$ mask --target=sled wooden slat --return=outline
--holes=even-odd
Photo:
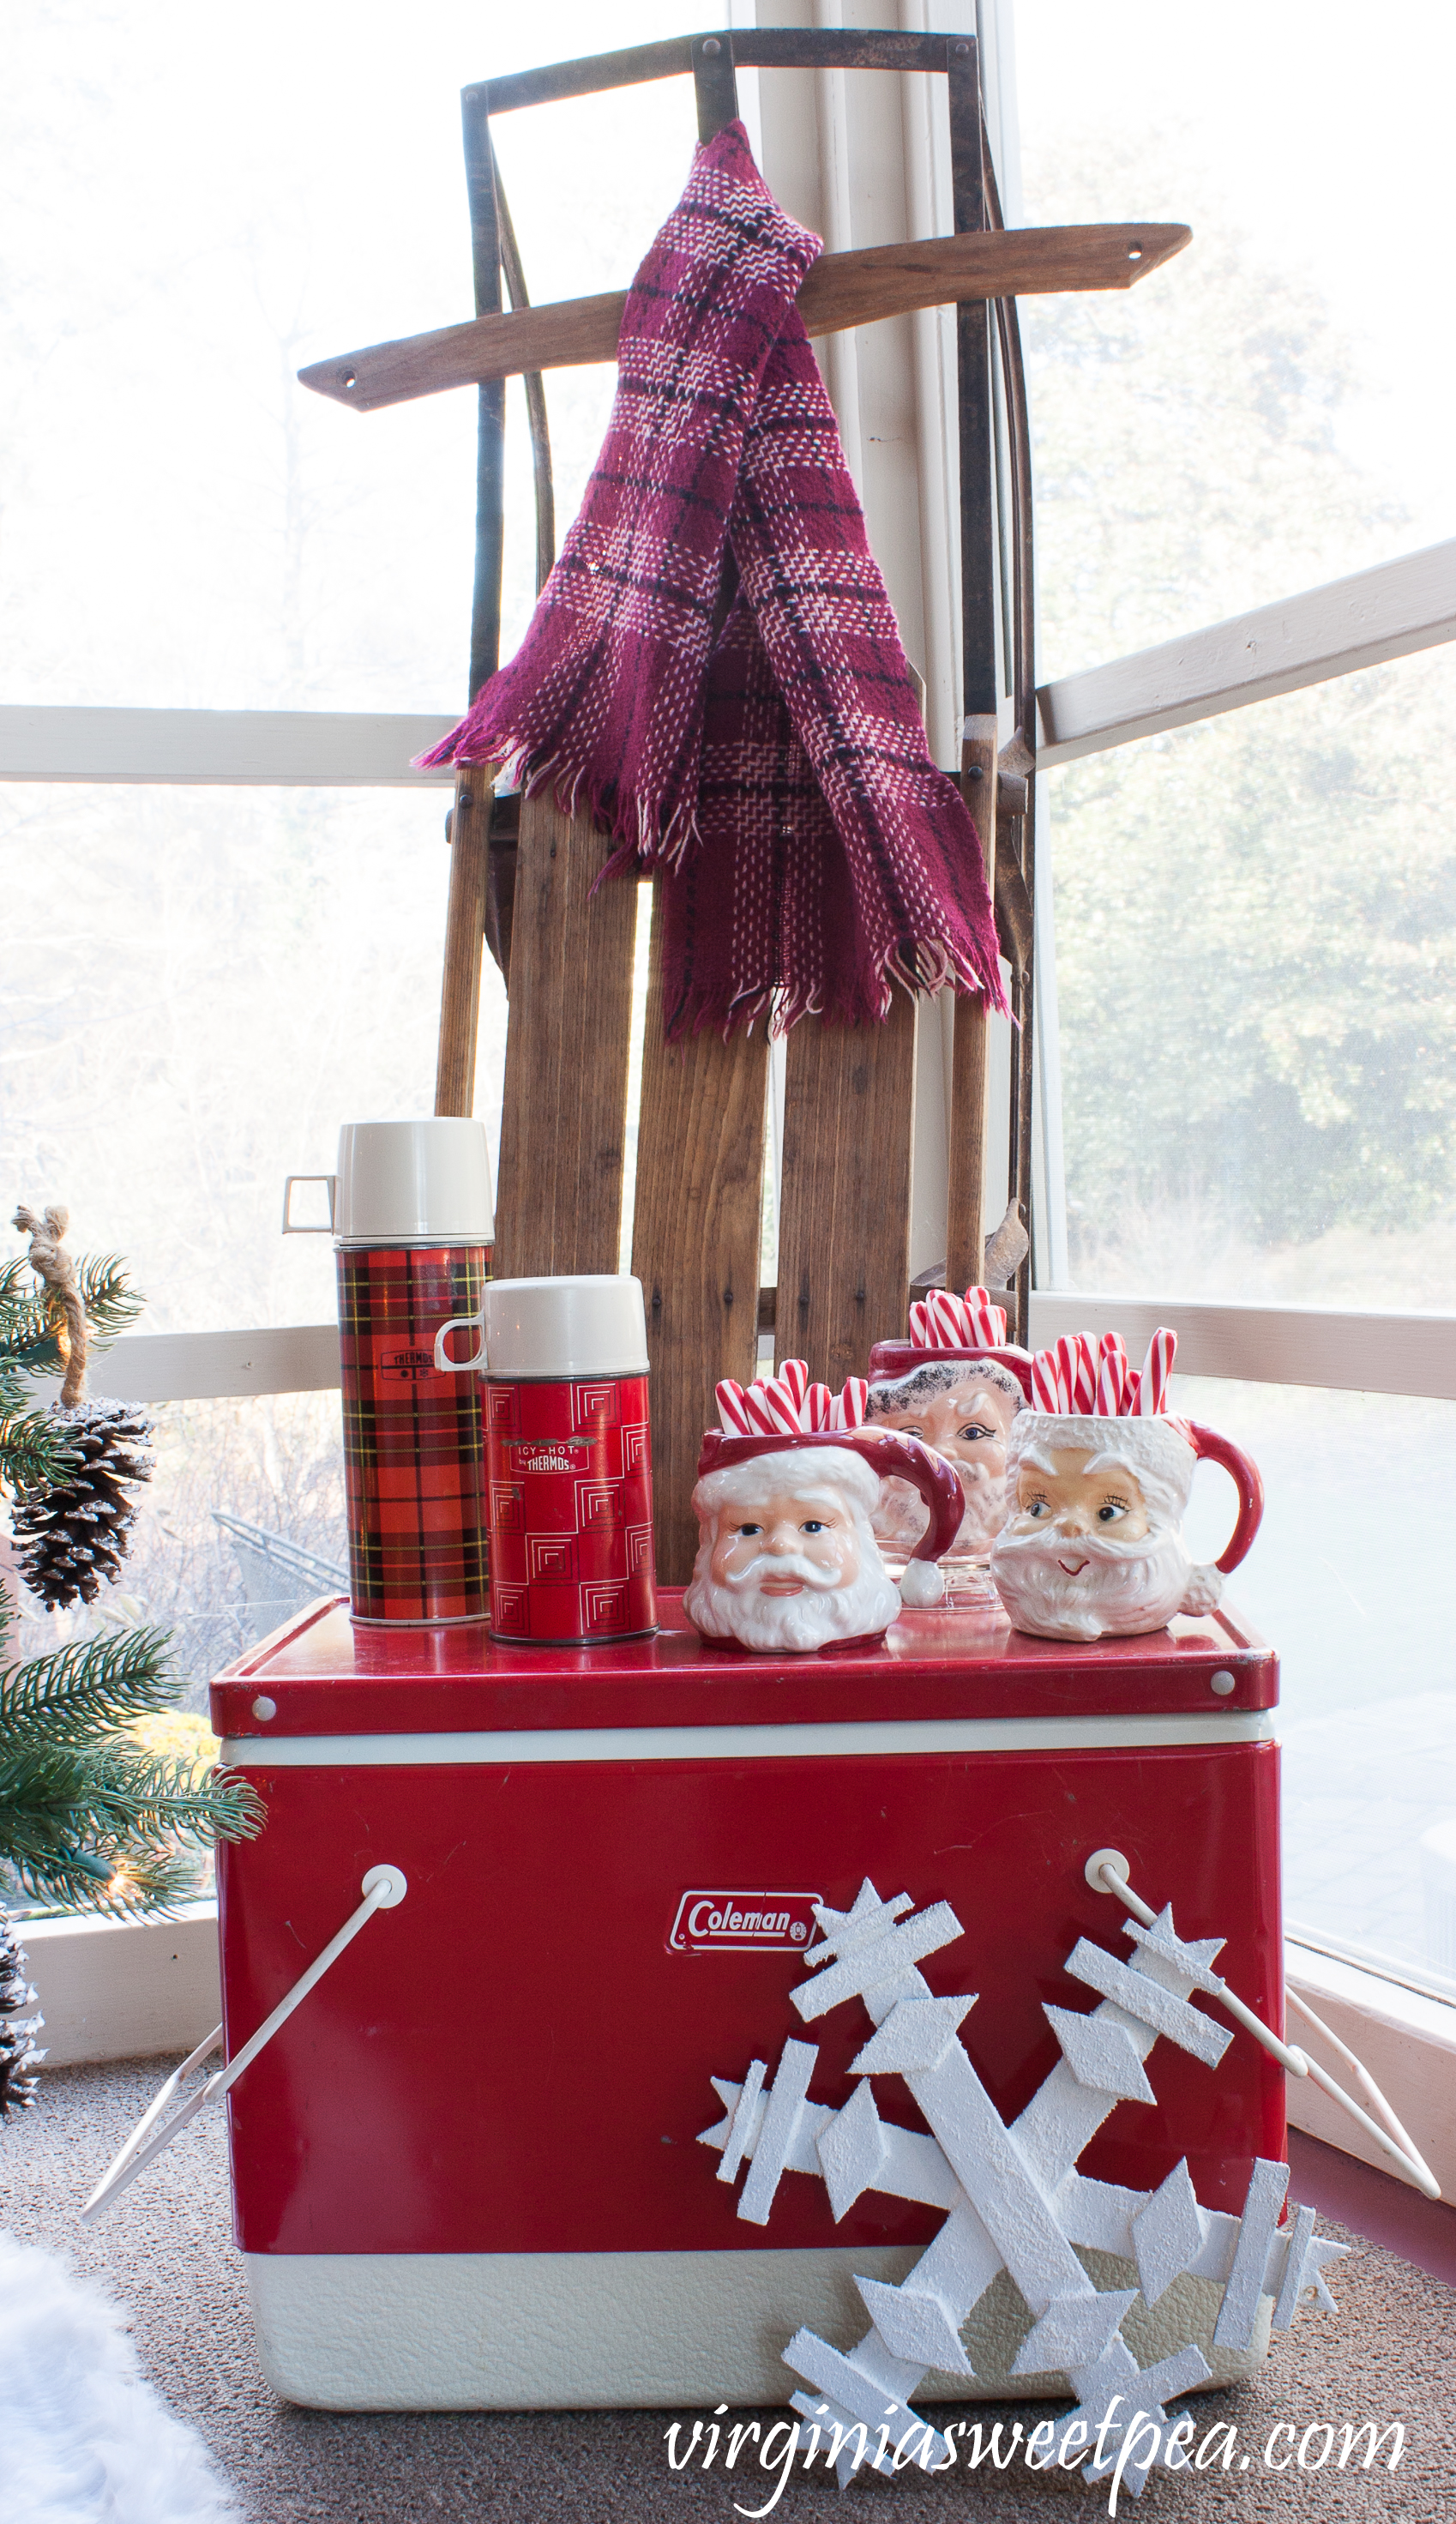
[[[717,1421],[712,1388],[723,1375],[747,1383],[755,1373],[761,1200],[768,1050],[762,1027],[725,1042],[711,1029],[671,1044],[663,1040],[660,905],[655,903],[646,1021],[631,1270],[643,1283],[650,1352],[656,1570],[661,1584],[686,1584],[697,1547],[697,1529],[690,1505],[703,1432]]]
[[[522,801],[512,923],[510,1010],[501,1135],[495,1270],[500,1277],[608,1272],[618,1269],[637,888],[615,881],[590,893],[611,845],[585,817],[567,818],[545,797]]]
[[[1189,242],[1190,230],[1182,224],[1150,222],[982,231],[823,256],[805,279],[798,303],[809,335],[818,336],[928,308],[1013,295],[1130,288]],[[461,386],[529,371],[609,362],[615,358],[626,294],[617,292],[521,310],[332,356],[298,371],[301,383],[359,412],[380,409]]]
[[[815,1017],[801,1020],[788,1033],[775,1338],[777,1358],[805,1358],[811,1378],[837,1390],[849,1376],[863,1374],[872,1341],[901,1335],[908,1299],[909,1194],[915,1062],[915,1006],[898,988],[886,1024],[860,1028],[828,1027]]]

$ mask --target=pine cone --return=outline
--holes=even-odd
[[[23,1968],[25,1959],[17,1946],[4,1911],[0,1911],[0,2118],[6,2117],[12,2108],[23,2110],[31,2106],[36,2079],[33,2066],[45,2055],[35,2047],[30,2037],[40,2029],[43,2020],[38,2014],[14,2022],[7,2020],[35,2000],[36,1994],[26,1981]]]
[[[54,1417],[65,1427],[78,1460],[76,1470],[64,1484],[22,1491],[12,1512],[17,1564],[24,1583],[52,1609],[94,1600],[102,1583],[114,1580],[128,1544],[128,1530],[137,1513],[126,1493],[151,1478],[155,1460],[148,1446],[153,1425],[133,1404],[97,1400],[55,1411]]]

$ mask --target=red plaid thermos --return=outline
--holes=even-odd
[[[436,1337],[450,1319],[478,1314],[491,1270],[493,1226],[488,1152],[483,1125],[467,1119],[345,1125],[341,1132],[337,1175],[326,1178],[337,1261],[345,1479],[352,1609],[360,1621],[418,1625],[482,1620],[488,1610],[488,1526],[480,1385],[475,1379],[458,1380],[436,1366]],[[290,1216],[286,1191],[284,1232],[300,1233]]]
[[[645,1314],[640,1281],[626,1276],[594,1275],[493,1282],[469,1320],[480,1332],[480,1348],[470,1360],[452,1360],[444,1327],[436,1343],[436,1362],[478,1371],[483,1383],[490,1501],[492,1636],[529,1644],[592,1645],[648,1632],[655,1627],[650,1430]]]

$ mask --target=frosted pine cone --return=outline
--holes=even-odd
[[[128,1529],[137,1513],[128,1493],[150,1479],[156,1461],[148,1446],[153,1425],[135,1405],[95,1399],[54,1412],[77,1458],[76,1469],[64,1484],[22,1492],[12,1513],[17,1564],[24,1583],[52,1609],[94,1600],[102,1584],[114,1581],[129,1541]]]

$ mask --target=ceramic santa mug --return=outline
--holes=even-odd
[[[1008,1519],[991,1551],[991,1578],[1013,1627],[1037,1635],[1081,1642],[1158,1630],[1178,1614],[1206,1615],[1220,1599],[1223,1576],[1240,1564],[1256,1536],[1264,1508],[1259,1472],[1239,1448],[1215,1432],[1167,1414],[1162,1405],[1176,1335],[1159,1331],[1141,1376],[1130,1373],[1117,1336],[1065,1339],[1034,1361],[1034,1405],[1016,1416],[1007,1449]],[[1240,1506],[1231,1541],[1214,1565],[1192,1565],[1181,1529],[1198,1460],[1216,1461],[1233,1475]]]
[[[444,1324],[434,1344],[436,1365],[457,1375],[474,1371],[483,1379],[490,1529],[491,1636],[518,1644],[586,1646],[649,1632],[656,1627],[646,1325],[641,1282],[627,1275],[578,1275],[491,1282],[479,1312]],[[468,1356],[452,1355],[455,1337],[474,1332],[480,1339]]]
[[[944,1585],[936,1563],[958,1529],[964,1504],[953,1468],[914,1438],[844,1427],[792,1433],[704,1436],[693,1503],[700,1525],[700,1548],[684,1602],[686,1616],[704,1637],[767,1653],[800,1653],[867,1642],[881,1636],[902,1607],[938,1603]],[[930,1519],[898,1588],[884,1570],[871,1520],[889,1478],[913,1481],[925,1502]]]
[[[971,1576],[988,1594],[983,1572],[993,1543],[1006,1517],[1006,1450],[1013,1420],[1031,1399],[1031,1354],[1005,1343],[1006,1314],[983,1286],[958,1294],[936,1288],[909,1306],[909,1339],[879,1341],[871,1348],[864,1421],[919,1438],[953,1463],[961,1483],[965,1512],[948,1555],[955,1583],[964,1585]],[[897,1555],[918,1540],[925,1525],[925,1508],[910,1486],[897,1481],[888,1484],[874,1525],[883,1546]]]

